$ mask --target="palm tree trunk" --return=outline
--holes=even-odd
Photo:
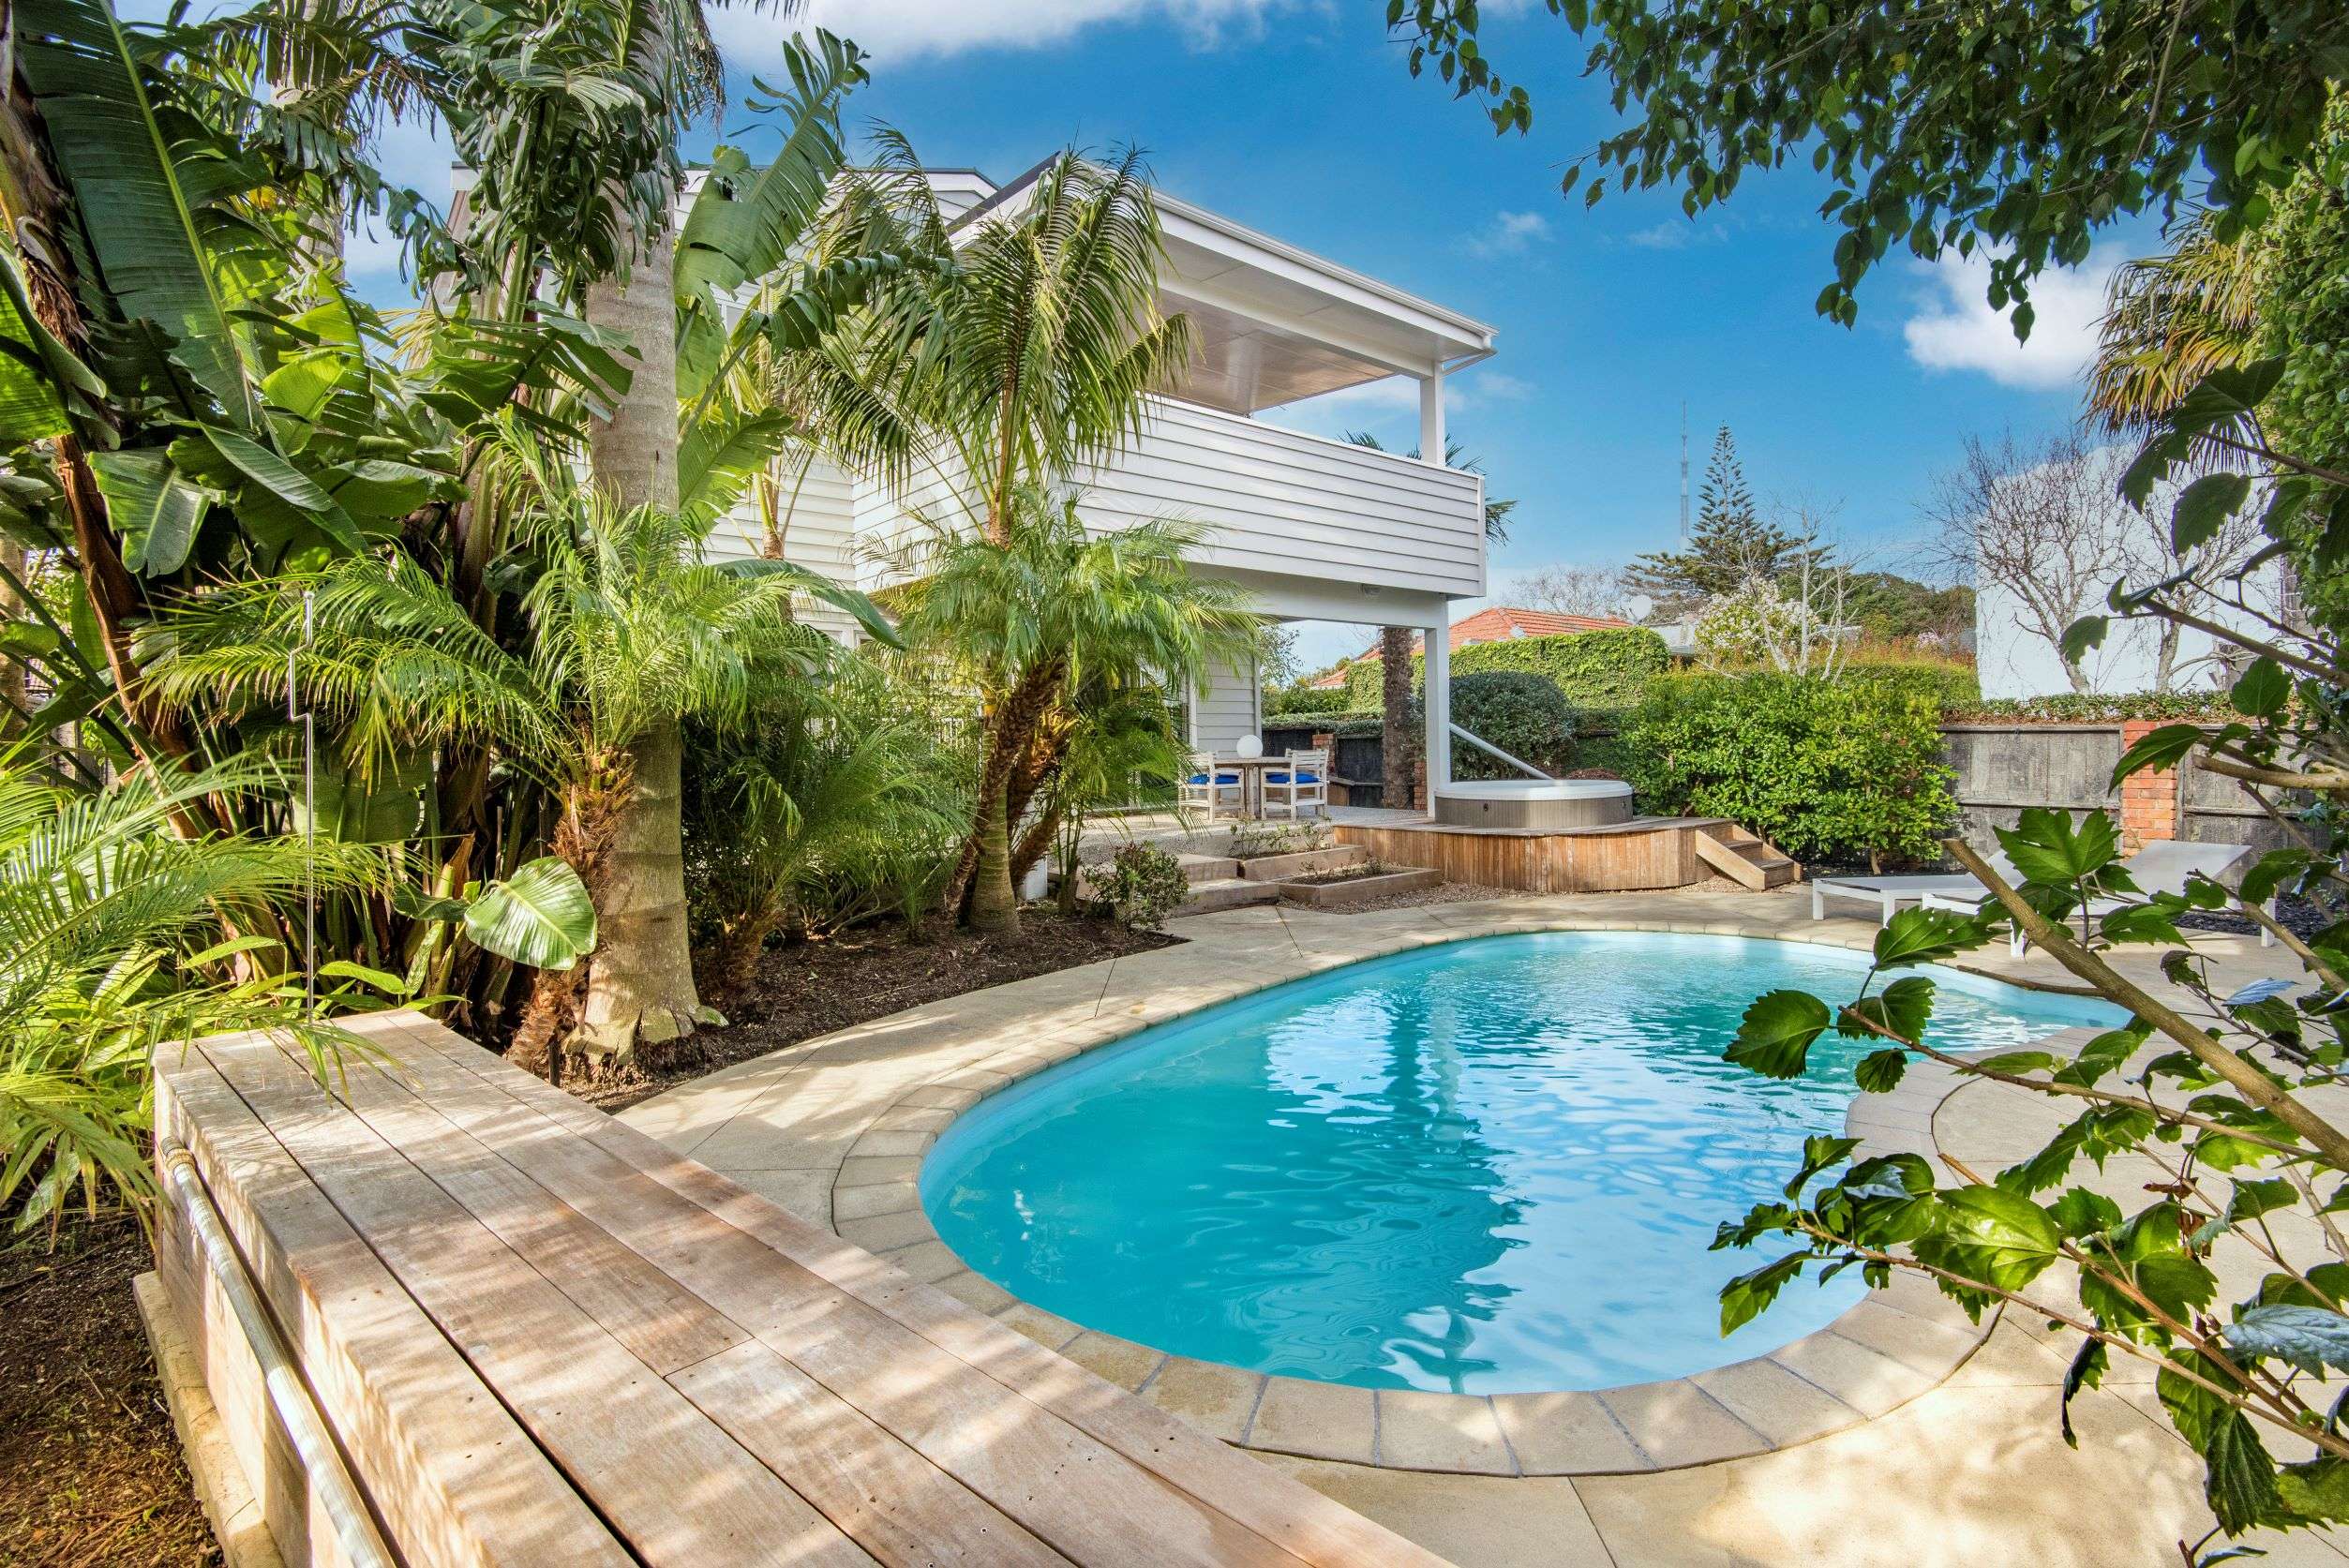
[[[672,510],[678,505],[679,417],[675,365],[674,234],[666,226],[636,259],[625,286],[606,278],[589,287],[585,314],[591,325],[624,334],[636,351],[632,382],[608,421],[594,422],[590,431],[590,463],[595,484],[623,506],[651,505]]]
[[[651,1068],[677,1054],[672,1043],[692,1035],[701,1005],[693,976],[681,850],[681,730],[672,723],[647,732],[630,750],[633,781],[614,828],[611,849],[591,889],[595,896],[599,941],[591,961],[588,993],[575,1042],[587,1052],[620,1059],[636,1058]]]
[[[1016,891],[1010,879],[1005,784],[999,780],[981,793],[978,829],[977,860],[973,878],[970,923],[974,930],[990,936],[1018,936],[1021,928]]]
[[[681,845],[681,734],[669,723],[647,732],[631,746],[635,784],[622,805],[598,895],[599,945],[592,961],[577,1040],[589,1050],[625,1059],[643,1047],[660,1048],[693,1034],[701,1004],[693,978]],[[591,324],[626,334],[638,357],[630,387],[609,420],[596,423],[590,431],[590,462],[595,484],[621,505],[676,508],[678,432],[673,287],[674,237],[666,225],[638,257],[625,286],[607,279],[590,287],[586,312]]]
[[[1414,747],[1408,711],[1412,689],[1412,635],[1409,628],[1389,626],[1382,629],[1383,762],[1382,805],[1387,809],[1409,809],[1413,806]]]

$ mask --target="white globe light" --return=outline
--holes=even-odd
[[[1237,754],[1244,758],[1257,758],[1263,754],[1263,744],[1261,739],[1253,734],[1247,734],[1239,738],[1236,743]]]

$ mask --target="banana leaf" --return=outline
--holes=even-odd
[[[471,899],[461,922],[468,936],[481,948],[529,967],[565,971],[593,949],[596,939],[596,917],[591,897],[574,869],[556,857],[544,857],[522,865],[510,878],[488,884]]]

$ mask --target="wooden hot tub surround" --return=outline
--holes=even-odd
[[[1446,880],[1540,893],[1568,893],[1662,889],[1688,886],[1710,874],[1723,875],[1758,891],[1800,879],[1800,866],[1765,842],[1727,819],[1715,817],[1645,817],[1619,825],[1564,829],[1457,827],[1430,821],[1395,824],[1339,824],[1333,829],[1338,844],[1362,846],[1380,863],[1428,868],[1440,872]]]

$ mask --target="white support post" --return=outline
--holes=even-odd
[[[1440,370],[1419,381],[1420,424],[1420,460],[1431,466],[1444,467],[1446,443],[1444,395],[1444,375]]]
[[[1425,749],[1430,812],[1439,787],[1451,782],[1451,729],[1449,679],[1448,608],[1444,621],[1426,634],[1423,707],[1427,728]]]

